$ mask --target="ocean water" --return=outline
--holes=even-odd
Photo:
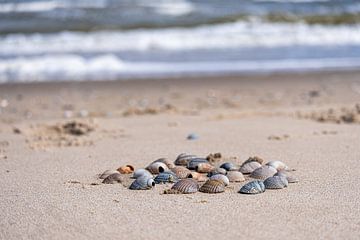
[[[360,69],[360,1],[348,0],[177,0],[0,0],[0,82],[104,80],[195,75],[258,73],[289,71],[349,70]]]

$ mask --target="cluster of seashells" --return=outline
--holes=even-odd
[[[122,183],[124,180],[124,174],[132,174],[133,181],[129,187],[132,190],[146,190],[154,188],[156,184],[160,184],[169,183],[173,184],[171,188],[164,190],[164,194],[186,194],[195,193],[199,191],[205,193],[220,193],[225,192],[227,186],[232,182],[245,182],[246,180],[253,179],[245,184],[240,188],[239,193],[248,194],[256,194],[265,192],[266,189],[282,189],[288,186],[289,183],[295,183],[299,180],[289,172],[294,171],[280,161],[270,161],[264,164],[263,158],[255,157],[251,157],[240,165],[230,162],[222,162],[223,159],[220,153],[211,154],[205,158],[189,154],[183,153],[178,156],[174,162],[166,158],[161,158],[149,164],[146,168],[142,168],[135,170],[133,166],[129,165],[122,166],[116,170],[108,170],[98,176],[106,184]]]

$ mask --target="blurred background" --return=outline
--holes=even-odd
[[[358,69],[360,65],[360,1],[348,0],[184,0],[0,0],[0,82],[58,81],[107,80],[119,79],[200,75],[280,72],[289,71],[348,70]]]

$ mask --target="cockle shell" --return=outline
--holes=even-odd
[[[174,163],[175,163],[175,165],[183,166],[187,166],[188,162],[193,159],[195,158],[199,158],[195,155],[192,155],[184,153],[183,153],[179,155],[176,159]]]
[[[154,162],[152,163],[148,166],[146,168],[150,173],[155,174],[159,174],[159,173],[164,171],[169,170],[169,169],[165,163],[161,162]]]
[[[230,182],[227,176],[226,176],[222,174],[215,174],[217,175],[212,175],[210,178],[211,180],[216,179],[214,180],[219,180],[223,182],[225,186],[228,186]]]
[[[221,166],[220,164],[220,168],[222,168],[226,170],[227,171],[238,171],[239,169],[240,168],[233,163],[227,162],[225,164],[224,162]]]
[[[245,181],[245,179],[242,173],[238,171],[228,171],[226,175],[228,178],[230,182],[240,182]]]
[[[288,186],[288,182],[286,178],[285,177],[277,176],[273,176],[268,178],[264,181],[265,188],[268,189],[281,189]]]
[[[200,173],[208,173],[214,170],[215,169],[214,166],[213,166],[209,163],[199,163],[196,167],[195,165],[195,170]]]
[[[280,161],[269,161],[271,162],[267,162],[266,165],[269,166],[273,167],[278,171],[284,170],[288,170],[288,168],[286,164]]]
[[[145,190],[150,189],[155,186],[155,181],[147,176],[142,176],[138,178],[130,185],[129,189],[134,190]]]
[[[118,172],[116,173],[114,173],[105,178],[102,183],[109,184],[120,183],[124,181],[122,180],[124,180],[122,175]]]
[[[258,179],[262,179],[263,180],[276,174],[277,170],[274,168],[270,166],[266,165],[263,166],[258,168],[253,171],[250,175],[250,177]]]
[[[244,174],[250,174],[256,169],[262,166],[261,165],[259,162],[255,161],[250,161],[248,162],[244,162],[241,166],[239,171]]]
[[[200,187],[199,191],[206,193],[220,193],[225,191],[225,185],[222,181],[213,179],[207,181]]]
[[[114,170],[107,170],[105,171],[101,174],[100,174],[99,178],[101,179],[105,179],[106,178],[110,175],[116,173],[120,173],[118,171]]]
[[[208,180],[208,178],[204,175],[200,173],[195,172],[191,172],[191,177],[190,176],[188,177],[192,178],[198,181],[199,182],[204,182]]]
[[[121,173],[122,174],[129,174],[134,172],[134,167],[131,165],[124,165],[126,166],[122,166],[117,169],[117,171]]]
[[[214,175],[219,174],[226,175],[227,171],[225,169],[221,168],[215,168],[214,170],[209,173],[208,174],[209,178],[210,177]]]
[[[199,190],[199,186],[196,180],[192,179],[182,179],[173,185],[171,189],[172,190],[178,191],[179,193],[188,194],[197,192]]]
[[[144,176],[148,176],[146,177],[151,178],[153,177],[151,173],[148,170],[144,169],[137,169],[133,174],[132,178],[138,178]]]
[[[156,176],[154,180],[156,184],[165,183],[173,183],[178,181],[178,179],[174,172],[169,171],[165,171],[165,172],[158,173],[160,174]]]
[[[247,183],[243,186],[241,188],[239,191],[239,193],[248,194],[254,194],[263,193],[265,190],[265,186],[263,182],[258,180],[257,180]]]
[[[176,176],[180,179],[184,179],[189,177],[190,174],[192,178],[191,172],[190,170],[183,166],[176,166],[173,168],[171,168],[171,171],[175,173]]]
[[[288,172],[282,171],[277,172],[274,176],[276,176],[285,177],[287,179],[288,183],[295,183],[299,182],[298,178],[292,175]]]
[[[201,163],[205,163],[209,164],[209,162],[204,158],[195,158],[191,160],[190,160],[187,165],[187,168],[191,170],[195,170],[197,166]]]
[[[175,167],[175,165],[172,161],[167,158],[161,158],[156,160],[152,163],[157,162],[161,162],[167,165],[168,168],[170,169],[174,167]]]

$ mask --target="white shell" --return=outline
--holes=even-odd
[[[151,173],[145,169],[137,169],[133,174],[132,178],[133,177],[134,178],[138,178],[142,176],[146,176],[150,178],[152,178],[153,177]]]
[[[226,176],[222,174],[217,174],[210,177],[211,181],[212,180],[214,179],[222,181],[225,185],[226,186],[228,186],[230,182],[227,176]]]

